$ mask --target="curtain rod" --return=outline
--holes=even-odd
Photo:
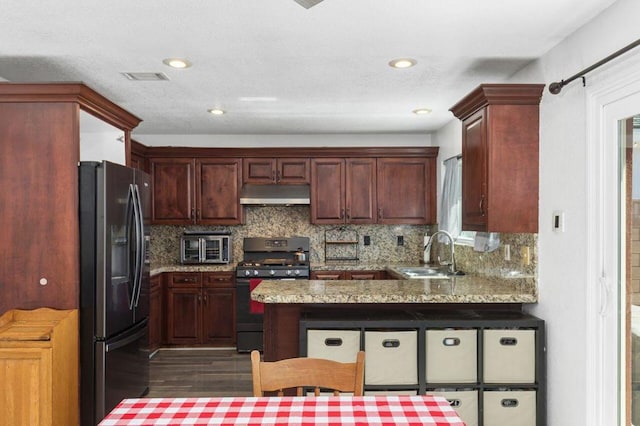
[[[585,84],[585,79],[584,75],[599,67],[623,54],[632,49],[640,45],[640,39],[639,39],[617,51],[598,62],[572,76],[565,80],[561,80],[560,82],[554,82],[549,85],[549,92],[553,94],[559,94],[564,86],[568,84],[577,78],[581,77],[583,81],[583,87]]]
[[[443,163],[447,161],[455,158],[460,159],[462,158],[462,154],[457,154],[459,155],[455,155],[448,158],[442,161]]]

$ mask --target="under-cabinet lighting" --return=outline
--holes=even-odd
[[[213,115],[221,115],[225,114],[225,111],[221,109],[216,108],[214,109],[208,109],[208,112]]]
[[[414,114],[419,115],[427,115],[431,113],[432,111],[431,109],[425,108],[420,108],[412,111]]]

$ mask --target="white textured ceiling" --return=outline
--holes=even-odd
[[[133,134],[294,134],[317,133],[425,133],[435,131],[453,117],[447,109],[480,83],[501,82],[545,52],[614,2],[614,0],[325,0],[308,10],[291,0],[61,0],[46,2],[39,0],[5,0],[0,8],[0,77],[12,81],[81,81],[144,120]],[[122,72],[165,72],[170,81],[137,82],[126,80]],[[411,57],[419,61],[415,67],[403,70],[391,69],[386,63],[397,57]],[[185,57],[194,63],[186,70],[171,69],[161,62],[166,57]],[[422,106],[434,110],[429,116],[415,116],[411,111]],[[217,106],[228,113],[214,118],[206,110]]]

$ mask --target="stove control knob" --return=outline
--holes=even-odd
[[[244,272],[245,277],[246,276],[250,276],[251,272],[252,271],[246,270]]]
[[[276,274],[275,270],[270,270],[269,273],[272,277],[273,276]]]
[[[295,275],[300,275],[300,270],[297,269],[294,271]]]
[[[258,270],[253,270],[253,274],[254,276],[258,276],[259,274]]]
[[[292,271],[291,270],[287,270],[286,273],[289,277],[292,273]]]

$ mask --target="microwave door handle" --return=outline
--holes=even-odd
[[[200,237],[199,242],[199,248],[200,246],[199,253],[199,259],[200,263],[205,263],[206,259],[206,250],[207,248],[206,243],[207,243],[206,239]]]

